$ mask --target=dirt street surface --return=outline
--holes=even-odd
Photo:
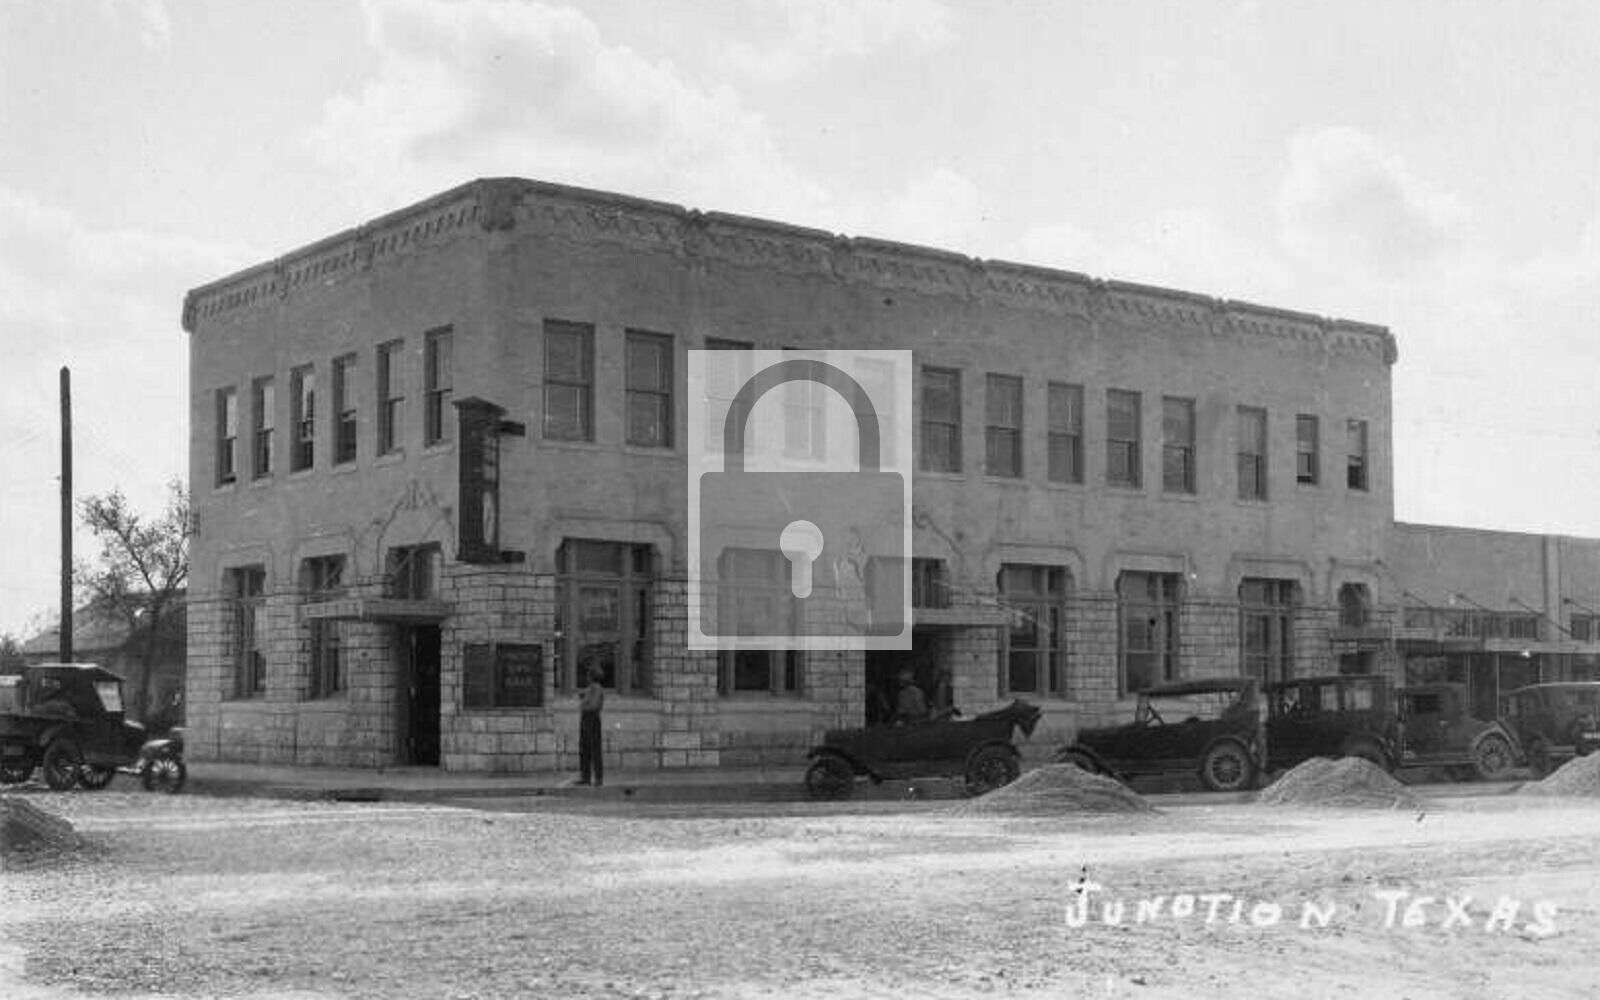
[[[75,853],[13,852],[0,875],[0,997],[39,1000],[87,997],[510,998],[1140,997],[1591,998],[1599,994],[1600,800],[1518,795],[1432,800],[1406,811],[1280,807],[1253,803],[1161,806],[1153,813],[1020,818],[960,814],[948,802],[717,808],[586,807],[567,802],[476,803],[475,808],[172,797],[113,791],[93,793],[14,792],[71,818],[91,843]]]

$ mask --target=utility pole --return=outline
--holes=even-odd
[[[60,543],[61,547],[59,657],[61,662],[73,662],[72,527],[72,451],[70,370],[64,365],[60,370],[61,441]]]

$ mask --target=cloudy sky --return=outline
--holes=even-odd
[[[73,368],[77,491],[120,489],[153,513],[170,478],[186,475],[186,337],[178,323],[184,290],[477,176],[517,174],[671,201],[1387,324],[1401,345],[1394,380],[1397,516],[1403,520],[1600,537],[1600,4],[1574,2],[1143,0],[647,0],[552,4],[504,0],[0,0],[0,631],[23,631],[57,601],[57,369]]]

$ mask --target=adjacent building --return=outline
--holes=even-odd
[[[1393,523],[1390,395],[1395,338],[1376,326],[514,178],[468,184],[190,292],[191,476],[196,517],[189,613],[188,727],[194,756],[259,761],[526,771],[576,766],[575,664],[600,663],[608,684],[607,751],[624,768],[792,762],[829,727],[861,724],[902,667],[930,686],[948,671],[958,705],[1025,697],[1047,709],[1039,744],[1127,712],[1138,689],[1170,679],[1245,673],[1270,679],[1342,671],[1489,676],[1470,656],[1536,654],[1546,674],[1592,669],[1600,644],[1592,608],[1600,607],[1600,543],[1466,533]],[[692,651],[686,645],[686,350],[751,348],[909,349],[914,352],[913,649],[904,652]],[[1508,614],[1532,604],[1536,631],[1458,654],[1446,590]],[[784,432],[803,450],[845,406],[825,389],[784,392]],[[1512,551],[1528,577],[1507,592],[1493,580]]]

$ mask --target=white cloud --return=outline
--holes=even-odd
[[[820,71],[827,64],[838,59],[857,59],[891,51],[896,59],[938,51],[958,40],[957,14],[939,0],[779,0],[773,5],[781,16],[780,37],[757,44],[742,40],[729,43],[725,50],[726,61],[737,73],[767,81],[785,80]]]
[[[172,23],[165,0],[100,0],[101,13],[119,27],[130,22],[138,34],[141,44],[150,49],[164,49],[170,44],[172,36]]]
[[[138,506],[160,504],[168,477],[187,474],[187,341],[180,324],[182,294],[200,277],[221,275],[260,255],[243,248],[214,246],[185,237],[125,229],[94,229],[63,209],[0,186],[0,305],[0,327],[5,330],[4,360],[0,367],[0,468],[7,469],[0,496],[0,600],[0,631],[20,629],[32,614],[53,604],[58,544],[59,368],[71,368],[75,485],[78,495],[121,487]],[[81,535],[75,544],[81,553],[91,552]]]
[[[1277,215],[1282,243],[1304,266],[1334,270],[1359,269],[1370,277],[1401,281],[1459,244],[1467,217],[1466,207],[1458,198],[1414,174],[1400,156],[1383,148],[1374,138],[1354,128],[1337,126],[1303,132],[1290,139],[1288,166],[1277,196]]]
[[[323,121],[311,138],[312,151],[350,180],[352,194],[371,210],[386,209],[476,176],[517,175],[615,189],[735,211],[798,214],[824,200],[820,190],[785,164],[764,121],[731,91],[693,86],[668,62],[651,60],[624,46],[608,44],[592,21],[575,9],[493,0],[401,0],[366,4],[370,40],[378,54],[378,74],[356,95],[340,95],[327,102]]]

